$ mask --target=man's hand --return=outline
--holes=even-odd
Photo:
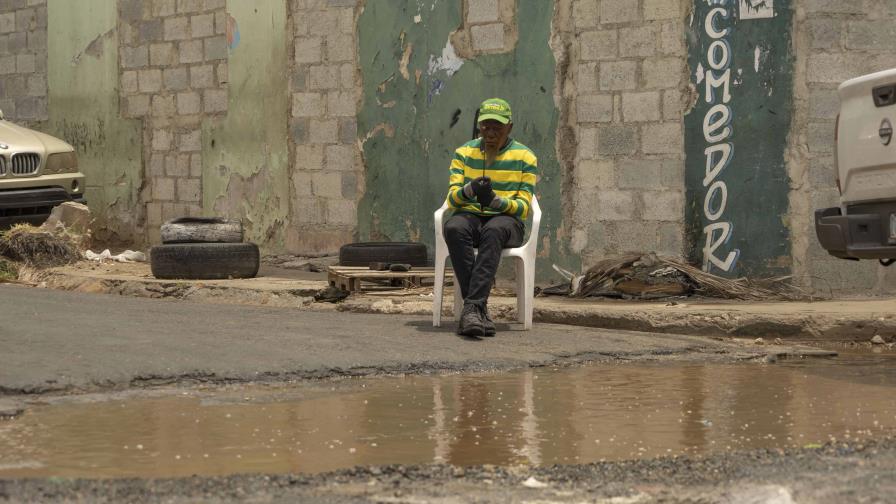
[[[489,206],[496,197],[496,195],[491,185],[491,181],[489,177],[479,177],[472,182],[473,186],[473,190],[476,196],[477,202],[483,207]]]
[[[471,200],[475,198],[477,194],[477,187],[479,186],[479,182],[485,177],[479,177],[464,185],[462,190],[465,197],[469,200]]]
[[[488,195],[488,192],[491,191],[491,182],[489,177],[477,177],[463,187],[463,193],[466,198],[471,200],[475,198],[482,205],[482,198]]]

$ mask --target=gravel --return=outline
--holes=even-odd
[[[333,503],[431,502],[436,503],[471,502],[494,503],[544,501],[562,503],[619,498],[616,502],[660,502],[671,503],[698,502],[888,502],[896,489],[892,468],[896,462],[896,437],[827,445],[816,448],[740,451],[705,457],[680,457],[533,468],[484,466],[462,468],[445,465],[403,465],[360,467],[317,475],[243,475],[174,479],[72,480],[58,479],[0,480],[0,502],[159,502],[182,503],[205,502],[310,502]]]

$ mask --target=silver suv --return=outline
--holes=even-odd
[[[40,224],[48,217],[53,207],[67,201],[84,202],[85,175],[79,171],[76,153],[71,145],[55,137],[16,125],[4,119],[0,110],[0,230],[16,223]]]
[[[815,217],[816,232],[820,243],[831,255],[846,259],[877,259],[887,266],[896,260],[896,145],[893,141],[893,126],[896,122],[896,68],[848,80],[839,86],[840,110],[835,131],[835,156],[838,188],[840,192],[840,206],[816,210]]]

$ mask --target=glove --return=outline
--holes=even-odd
[[[472,182],[473,186],[473,190],[476,196],[477,201],[481,207],[487,207],[491,205],[492,201],[497,197],[492,187],[490,178],[486,177],[479,177]]]
[[[476,187],[478,187],[478,184],[482,177],[479,177],[464,185],[462,191],[465,197],[469,200],[475,199],[476,195]]]

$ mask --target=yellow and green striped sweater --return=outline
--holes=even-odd
[[[498,154],[488,167],[485,154],[481,147],[481,138],[469,142],[456,150],[450,168],[450,184],[447,200],[450,207],[455,210],[488,216],[502,214],[507,214],[524,219],[528,216],[537,176],[537,159],[534,153],[526,146],[512,139],[508,143]],[[480,207],[475,198],[469,200],[463,192],[463,186],[474,179],[483,176],[490,177],[493,189],[501,201],[500,208]]]

